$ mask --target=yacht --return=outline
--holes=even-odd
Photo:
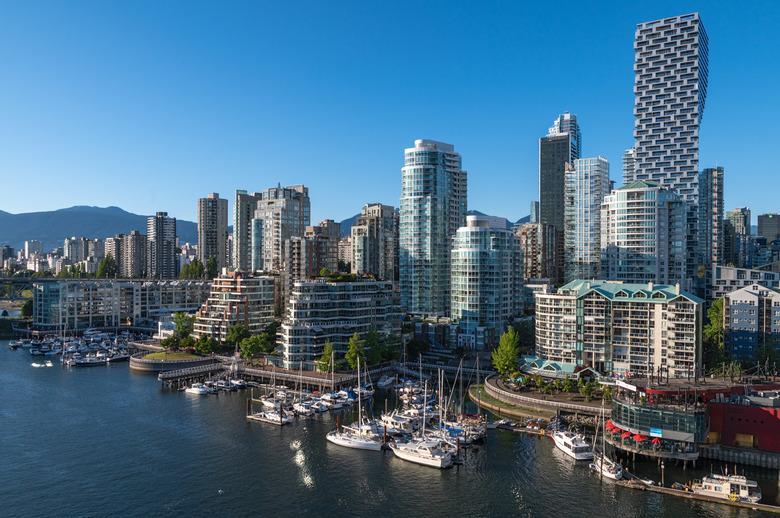
[[[314,404],[310,401],[301,401],[293,404],[293,410],[295,414],[307,417],[313,416],[315,412],[311,405]]]
[[[247,386],[245,381],[241,379],[231,379],[229,384],[237,389],[243,389]]]
[[[194,383],[184,391],[185,393],[197,395],[205,395],[209,394],[209,390],[204,384],[200,383]]]
[[[750,480],[743,476],[739,475],[729,475],[711,474],[708,476],[703,477],[701,481],[693,484],[692,489],[693,493],[733,501],[757,503],[761,500],[762,496],[761,490],[756,481]]]
[[[593,462],[588,466],[594,471],[601,474],[606,478],[613,480],[621,480],[623,475],[623,469],[620,463],[617,463],[602,454],[594,457]]]
[[[311,404],[311,409],[316,413],[320,413],[327,412],[328,410],[328,406],[322,402],[319,398],[314,398]]]
[[[576,460],[589,460],[593,459],[593,455],[592,446],[584,440],[584,436],[567,431],[556,431],[552,436],[556,447],[568,455]]]
[[[444,447],[442,441],[422,437],[406,443],[400,443],[392,442],[389,446],[395,455],[401,459],[423,465],[442,469],[450,467],[453,463],[452,453]]]
[[[275,410],[262,410],[264,411],[257,412],[247,415],[247,419],[254,421],[258,421],[281,426],[292,422],[292,418],[285,414]]]
[[[30,364],[32,367],[37,368],[45,367],[45,364],[34,362]]]

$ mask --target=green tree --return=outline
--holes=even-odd
[[[493,366],[501,375],[506,376],[517,370],[517,361],[519,353],[519,340],[516,331],[510,326],[501,336],[498,347],[494,350],[491,357]]]
[[[357,366],[358,358],[361,359],[363,364],[365,364],[365,353],[362,341],[361,341],[358,333],[354,333],[349,340],[348,347],[345,357],[347,363],[351,369],[355,369]]]
[[[367,334],[364,346],[367,362],[369,365],[376,365],[382,361],[382,346],[380,334],[374,327]]]
[[[610,386],[606,385],[605,384],[602,388],[602,399],[606,402],[610,402],[612,399],[612,390]]]
[[[326,341],[323,347],[323,352],[319,359],[317,364],[319,371],[324,372],[330,371],[333,366],[332,362],[334,355],[334,349],[332,344],[330,341]]]
[[[205,273],[205,269],[203,263],[199,259],[195,258],[190,263],[183,266],[180,272],[179,278],[184,279],[200,279],[204,278]]]
[[[194,316],[184,313],[179,312],[172,315],[172,320],[174,324],[174,335],[180,341],[190,336],[193,328],[194,320]]]
[[[249,331],[247,327],[243,325],[240,324],[229,327],[226,339],[228,343],[233,344],[239,344],[246,338],[251,336]]]
[[[260,345],[258,340],[255,340],[256,336],[251,337],[247,337],[242,339],[239,346],[241,357],[245,359],[250,359],[260,353]]]
[[[110,253],[105,256],[98,265],[96,273],[96,278],[116,278],[118,270],[116,261]]]
[[[586,397],[586,401],[590,401],[595,386],[591,383],[583,383],[577,387],[581,396]]]
[[[217,343],[212,337],[203,335],[195,342],[194,347],[197,352],[201,354],[210,354],[216,351],[218,347]]]
[[[573,392],[574,390],[574,384],[571,379],[572,378],[566,378],[563,383],[563,391],[569,393]]]
[[[22,317],[27,318],[32,317],[33,309],[33,304],[32,300],[28,299],[23,304],[20,311]]]
[[[213,256],[207,260],[206,267],[206,273],[208,279],[213,279],[219,276],[219,267],[216,258]]]
[[[714,366],[722,363],[725,359],[724,336],[723,313],[723,298],[714,300],[707,312],[707,322],[703,330],[705,355],[704,354],[707,365]]]

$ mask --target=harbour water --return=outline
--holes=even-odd
[[[618,487],[591,474],[585,464],[576,464],[553,448],[549,439],[492,429],[485,444],[466,452],[463,466],[441,471],[400,461],[389,452],[373,452],[345,449],[326,442],[325,433],[333,427],[333,417],[325,414],[283,427],[249,423],[244,419],[247,392],[227,393],[205,397],[163,390],[154,376],[132,373],[126,364],[87,369],[31,368],[27,351],[9,351],[4,340],[0,345],[0,460],[0,516],[403,516],[620,516],[716,517],[757,516],[755,512]],[[777,503],[778,473],[748,468],[745,474],[761,483],[765,503]],[[704,471],[666,468],[666,481],[698,478]],[[636,465],[641,476],[660,479],[654,464]]]

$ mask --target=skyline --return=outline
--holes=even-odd
[[[500,12],[468,6],[398,8],[358,5],[337,14],[313,3],[288,35],[278,22],[291,14],[286,6],[272,6],[262,15],[249,5],[227,14],[206,5],[184,18],[175,6],[155,7],[156,18],[148,16],[151,3],[127,14],[109,6],[67,10],[53,3],[46,18],[35,18],[21,6],[9,8],[10,30],[0,38],[11,80],[0,86],[0,93],[8,100],[0,131],[8,150],[0,154],[0,169],[10,176],[1,210],[18,213],[80,205],[119,206],[134,213],[151,214],[161,209],[180,219],[194,221],[197,199],[215,191],[229,200],[231,215],[236,189],[262,190],[275,185],[305,184],[311,190],[313,223],[328,217],[339,221],[358,213],[365,202],[399,205],[403,150],[421,138],[449,142],[461,154],[469,185],[469,208],[514,220],[528,214],[530,201],[538,198],[538,142],[559,112],[575,112],[583,131],[583,157],[602,155],[610,160],[610,177],[621,185],[622,151],[633,143],[633,36],[636,23],[699,10],[710,37],[710,81],[706,112],[702,122],[700,167],[725,166],[726,209],[749,205],[754,215],[778,210],[770,190],[754,188],[766,184],[771,155],[752,152],[771,145],[771,133],[756,132],[757,121],[777,118],[780,107],[755,94],[755,84],[772,84],[779,72],[759,65],[772,62],[778,46],[768,30],[780,20],[780,8],[770,3],[742,6],[668,2],[633,8],[617,4],[592,17],[586,7],[574,3],[554,14],[543,6],[508,6]],[[52,187],[32,203],[22,195],[33,177]],[[568,65],[559,82],[548,80],[550,62]],[[551,44],[563,26],[574,48]],[[440,24],[424,24],[433,14]],[[241,50],[254,58],[235,56]]]

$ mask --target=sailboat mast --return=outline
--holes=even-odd
[[[358,434],[362,436],[362,399],[361,397],[362,391],[360,387],[360,359],[358,354],[357,361],[358,395],[358,410],[359,414],[358,427]]]

